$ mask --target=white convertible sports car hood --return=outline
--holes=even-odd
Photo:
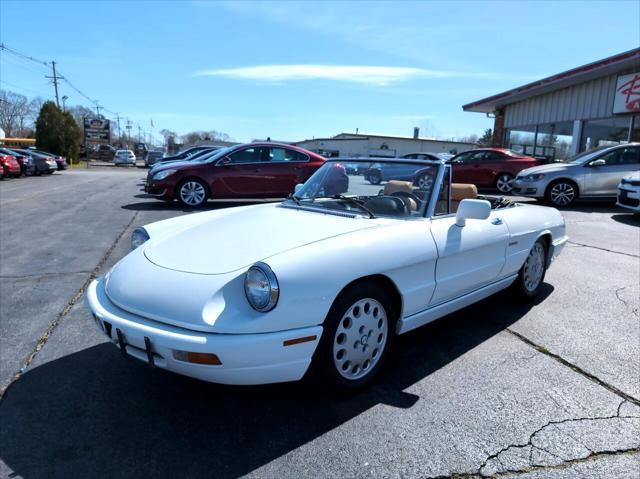
[[[146,259],[159,266],[179,271],[201,274],[222,274],[248,267],[256,262],[285,251],[331,237],[377,225],[376,219],[352,218],[282,207],[278,204],[268,204],[250,207],[235,208],[232,214],[215,215],[205,221],[196,221],[192,224],[154,239],[153,231],[150,240],[143,246]]]

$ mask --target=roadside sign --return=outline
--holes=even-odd
[[[85,142],[99,142],[110,143],[110,121],[106,119],[96,119],[84,118],[84,134]]]

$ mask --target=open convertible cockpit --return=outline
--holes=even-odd
[[[357,161],[365,165],[357,169],[358,175],[340,159],[327,161],[304,185],[300,185],[283,205],[321,211],[334,214],[363,215],[372,218],[380,216],[406,219],[455,214],[461,202],[466,199],[480,199],[489,201],[492,209],[514,206],[514,203],[502,197],[479,195],[476,185],[471,184],[451,183],[451,169],[450,165],[435,161],[416,161],[392,159],[386,159],[373,162],[369,159],[350,160],[350,165]]]

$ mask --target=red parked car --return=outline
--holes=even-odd
[[[11,176],[12,177],[17,177],[21,176],[21,167],[17,160],[15,156],[11,155],[4,154],[0,154],[0,164],[2,168],[2,173],[1,177],[4,178]]]
[[[293,192],[296,184],[305,182],[325,161],[322,156],[295,146],[267,142],[245,144],[217,150],[196,160],[163,163],[153,168],[148,174],[145,190],[148,194],[166,200],[177,200],[187,207],[196,207],[202,205],[210,198],[276,198],[286,196]]]
[[[542,164],[542,162],[532,157],[518,154],[508,149],[500,148],[485,148],[466,151],[455,156],[449,160],[452,166],[452,181],[458,183],[472,183],[479,187],[495,187],[500,193],[511,193],[513,180],[521,170]]]

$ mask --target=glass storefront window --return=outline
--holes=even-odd
[[[613,118],[598,120],[591,120],[584,123],[582,136],[581,140],[580,151],[585,151],[590,150],[599,146],[606,146],[624,143],[628,141],[630,123],[630,117]]]
[[[555,159],[564,160],[570,156],[570,149],[572,141],[573,126],[573,122],[561,122],[550,124],[539,125],[536,146],[536,156],[544,156],[550,161]]]
[[[508,148],[517,153],[522,154],[531,154],[527,151],[532,149],[535,143],[535,126],[528,127],[518,127],[518,129],[509,129],[507,133],[507,142]]]
[[[634,119],[633,127],[631,133],[631,139],[630,137],[631,142],[640,142],[640,116],[635,116]]]

